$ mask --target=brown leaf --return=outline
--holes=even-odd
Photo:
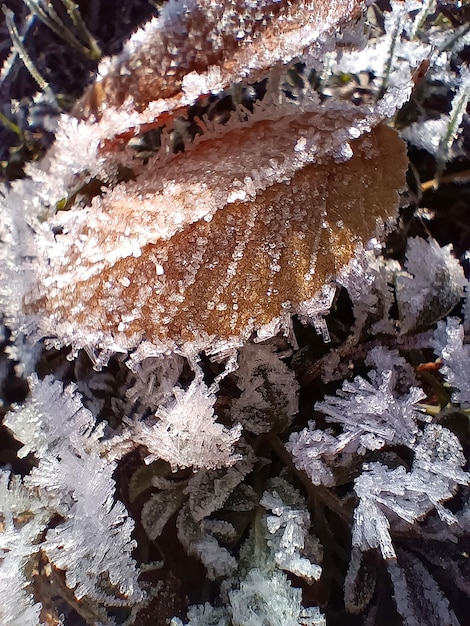
[[[133,218],[143,209],[134,195],[122,195],[120,200],[104,206],[101,231],[91,230],[62,235],[64,255],[50,267],[46,282],[48,288],[31,307],[53,321],[57,328],[69,324],[91,335],[99,331],[110,337],[122,336],[134,344],[142,335],[154,342],[202,341],[207,347],[211,342],[207,336],[218,339],[239,338],[283,315],[295,313],[301,304],[311,299],[353,256],[357,245],[375,236],[379,224],[395,216],[398,204],[398,190],[404,185],[407,162],[405,146],[393,129],[380,125],[352,143],[353,157],[340,164],[331,157],[324,157],[319,164],[309,164],[300,168],[285,182],[276,182],[245,201],[231,201],[201,218],[169,230],[166,235],[143,243],[136,257],[124,246],[120,255],[121,233],[113,232],[113,222],[132,232]],[[155,191],[149,201],[158,214],[160,204],[169,210],[173,197],[168,190]],[[110,260],[86,255],[86,238],[93,240],[95,256],[100,249],[109,249]],[[74,238],[84,240],[84,248],[74,248]],[[184,201],[192,202],[190,183]],[[210,196],[210,177],[205,192]],[[191,154],[181,156],[191,161]]]
[[[102,79],[92,85],[74,112],[84,118],[94,115],[100,117],[103,111],[112,107],[143,112],[152,101],[173,99],[172,103],[161,111],[192,103],[199,93],[197,87],[195,93],[188,75],[192,75],[198,83],[217,81],[218,91],[249,76],[250,83],[263,78],[274,65],[289,62],[316,44],[322,34],[335,32],[341,24],[358,18],[367,3],[363,0],[342,0],[334,2],[327,0],[264,0],[251,3],[239,0],[215,3],[211,0],[200,0],[192,3],[170,1],[163,9],[160,16],[151,21],[130,40],[122,54],[105,63],[101,69]]]

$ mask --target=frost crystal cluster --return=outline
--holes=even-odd
[[[468,28],[459,6],[413,0],[370,1],[176,0],[152,4],[154,16],[134,32],[119,54],[100,60],[97,77],[73,106],[42,79],[44,58],[31,58],[30,36],[38,21],[94,61],[102,48],[87,29],[89,16],[67,0],[25,1],[25,11],[4,16],[14,46],[0,74],[0,86],[9,84],[17,64],[26,66],[43,91],[37,100],[68,105],[57,121],[55,144],[39,159],[19,126],[0,110],[0,122],[19,133],[32,158],[22,179],[11,181],[0,195],[0,372],[2,424],[0,454],[0,625],[29,626],[326,626],[330,624],[464,626],[470,607],[467,546],[470,529],[469,423],[470,373],[467,229],[461,216],[466,194],[443,218],[435,201],[442,187],[454,184],[468,145]],[[448,224],[457,214],[457,234]]]

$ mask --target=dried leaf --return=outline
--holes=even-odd
[[[155,343],[173,341],[208,342],[207,336],[221,339],[245,337],[252,331],[299,310],[299,305],[310,300],[353,256],[357,246],[374,236],[379,225],[395,215],[407,163],[404,145],[394,131],[382,125],[350,144],[354,155],[347,161],[339,164],[331,156],[322,158],[320,163],[298,168],[286,182],[275,182],[251,196],[242,188],[237,195],[233,177],[228,188],[213,187],[213,180],[219,183],[219,171],[233,170],[233,160],[249,159],[242,151],[264,131],[262,122],[250,129],[210,142],[220,165],[212,171],[192,172],[194,183],[188,177],[188,167],[198,159],[193,150],[174,159],[174,181],[155,181],[153,194],[148,186],[140,203],[135,189],[115,189],[103,202],[100,212],[95,208],[64,217],[65,234],[57,236],[59,243],[50,255],[41,296],[30,304],[30,310],[43,313],[43,332],[61,336],[73,335],[78,327],[91,338],[96,332],[134,345],[142,335]],[[186,180],[177,180],[179,167]],[[298,125],[311,121],[300,116]],[[196,148],[204,151],[205,141]],[[203,217],[196,220],[198,210]]]
[[[249,75],[251,81],[260,80],[273,65],[289,62],[316,44],[323,33],[334,32],[341,24],[359,17],[366,4],[363,0],[331,2],[306,0],[265,0],[250,3],[233,0],[216,4],[209,0],[190,2],[168,1],[160,16],[151,21],[132,38],[121,55],[104,63],[100,70],[102,78],[90,88],[78,108],[84,117],[92,114],[99,115],[113,107],[142,112],[147,109],[150,116],[193,103],[199,95],[213,91],[220,91],[232,83],[239,82]],[[157,100],[161,102],[151,109],[148,104]]]

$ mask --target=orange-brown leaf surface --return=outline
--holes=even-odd
[[[152,341],[195,341],[208,335],[223,338],[242,336],[287,313],[294,313],[300,303],[307,301],[352,258],[357,245],[374,236],[379,224],[395,216],[398,203],[398,190],[404,185],[407,162],[405,146],[393,129],[380,125],[352,143],[353,157],[339,164],[332,158],[300,168],[285,182],[276,182],[246,201],[232,200],[211,215],[183,225],[164,237],[145,243],[136,255],[124,249],[121,257],[92,261],[78,252],[70,240],[69,255],[53,264],[46,280],[48,289],[32,307],[48,313],[58,325],[67,322],[91,333],[98,329],[108,335],[143,336]],[[102,232],[78,234],[86,247],[86,238],[105,237],[108,249],[119,246],[119,235],[103,225]],[[107,208],[118,222],[127,222],[126,198]],[[155,193],[150,201],[155,207],[171,205],[167,189]],[[138,202],[130,196],[127,203]]]

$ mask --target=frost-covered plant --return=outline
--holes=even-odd
[[[358,17],[368,2],[212,3],[205,0],[183,4],[169,0],[156,18],[135,34],[120,57],[103,61],[101,75],[75,109],[78,119],[62,116],[55,146],[43,162],[29,166],[30,178],[6,190],[0,240],[2,322],[0,364],[7,453],[0,449],[0,622],[7,624],[134,624],[138,626],[321,626],[350,620],[380,626],[387,620],[407,626],[464,624],[469,593],[465,547],[470,531],[468,452],[469,356],[465,329],[469,328],[468,306],[459,309],[466,285],[461,245],[442,245],[403,212],[398,231],[383,249],[377,237],[389,232],[407,162],[403,143],[383,121],[393,116],[404,136],[437,158],[432,175],[439,179],[444,162],[463,154],[468,72],[457,62],[469,37],[464,28],[456,40],[428,2],[381,2],[368,10],[369,39],[361,19],[338,32],[343,21]],[[12,375],[26,377],[28,396],[10,407]],[[429,119],[429,97],[444,97],[449,110],[438,119]],[[40,18],[54,19],[52,3],[27,2]],[[332,340],[323,346],[311,326]]]
[[[112,476],[117,464],[102,454],[100,445],[105,425],[97,426],[90,412],[83,407],[72,384],[64,389],[61,383],[50,378],[40,381],[34,374],[29,380],[31,391],[29,400],[24,406],[10,412],[3,423],[23,445],[18,453],[21,458],[31,453],[37,458],[37,464],[26,478],[12,477],[10,487],[8,473],[3,473],[2,517],[8,521],[1,538],[6,539],[23,515],[26,523],[18,537],[18,549],[23,551],[20,569],[15,571],[8,567],[8,557],[3,563],[4,573],[12,582],[34,568],[33,558],[40,550],[55,567],[65,571],[66,583],[78,600],[86,597],[95,602],[111,606],[132,606],[144,598],[137,579],[139,572],[131,553],[136,543],[130,538],[134,525],[122,503],[115,500],[115,483]],[[12,605],[4,623],[17,618],[18,605]],[[22,540],[31,543],[20,548]],[[54,518],[58,523],[48,526]],[[17,495],[22,494],[23,503]]]
[[[315,409],[325,414],[327,422],[341,424],[341,431],[337,436],[332,429],[321,430],[315,429],[315,422],[311,422],[309,427],[298,433],[292,433],[286,447],[291,453],[296,467],[305,471],[313,484],[335,485],[334,467],[351,465],[358,454],[363,456],[367,451],[378,450],[387,445],[413,445],[419,432],[419,421],[427,420],[426,416],[417,404],[426,397],[424,393],[419,387],[411,387],[408,393],[404,394],[396,390],[401,370],[409,375],[407,364],[397,351],[390,352],[384,348],[376,347],[368,355],[369,363],[373,362],[376,367],[368,374],[369,380],[358,376],[353,382],[345,381],[336,396],[328,396],[321,402],[316,402]]]
[[[442,361],[443,365],[441,371],[444,376],[446,381],[454,390],[452,394],[452,401],[464,408],[470,408],[470,378],[469,374],[470,354],[470,349],[469,345],[464,343],[464,330],[463,326],[457,318],[450,317],[445,321],[440,321],[437,325],[431,344],[436,354]]]
[[[213,468],[234,463],[239,457],[233,454],[233,447],[240,437],[241,425],[228,429],[217,423],[213,408],[216,398],[213,390],[207,388],[203,382],[195,380],[187,390],[174,389],[174,397],[167,404],[160,407],[156,414],[156,423],[151,425],[145,422],[138,422],[132,426],[132,439],[146,447],[149,453],[145,460],[147,464],[159,458],[167,460],[173,469],[189,467],[200,468]]]
[[[462,470],[465,460],[458,439],[448,430],[438,425],[428,425],[414,448],[415,455],[412,467],[408,473],[402,465],[391,469],[379,463],[366,464],[363,473],[356,479],[354,488],[359,498],[359,504],[354,513],[354,522],[352,534],[353,545],[365,550],[379,547],[384,559],[394,559],[396,555],[389,533],[390,521],[385,511],[390,512],[410,524],[424,517],[430,510],[435,509],[442,520],[449,524],[457,523],[455,516],[440,503],[452,497],[458,484],[468,485],[470,479],[470,475]]]

